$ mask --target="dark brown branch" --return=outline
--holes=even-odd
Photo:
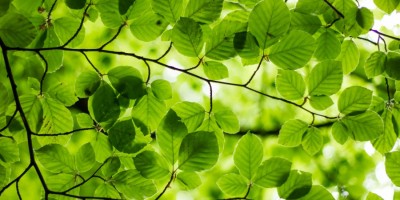
[[[81,30],[83,26],[84,20],[85,22],[86,14],[88,10],[91,5],[90,3],[85,9],[83,13],[83,15],[81,21],[77,30],[74,34],[66,43],[61,46],[61,47],[65,47],[75,39]]]
[[[165,57],[170,51],[172,48],[172,42],[171,42],[168,48],[164,53],[164,54],[160,56],[160,57],[156,59],[158,61]]]
[[[170,188],[170,185],[174,179],[175,177],[176,170],[174,170],[171,175],[170,179],[162,191],[155,199],[156,200],[160,199],[162,196],[166,191],[169,186]]]
[[[3,187],[0,191],[0,197],[2,193],[8,188],[19,180],[29,171],[32,166],[31,164],[29,165],[28,165],[20,175],[6,185],[4,186]]]
[[[43,93],[43,86],[44,80],[47,74],[48,70],[48,63],[44,56],[40,53],[40,51],[35,52],[37,53],[44,63],[45,65],[45,69],[41,78],[40,83],[40,95],[44,94]]]
[[[386,34],[374,29],[370,29],[370,31],[374,32],[385,37],[400,41],[400,38]]]
[[[121,32],[122,28],[127,24],[122,24],[118,29],[117,33],[108,41],[100,47],[98,48],[101,49],[102,49],[115,40]]]
[[[85,58],[91,66],[97,73],[100,77],[101,76],[103,75],[95,66],[91,61],[87,55],[84,51],[80,51],[84,56]]]
[[[209,93],[210,97],[209,99],[210,103],[208,104],[210,104],[209,113],[211,114],[213,107],[213,90],[211,82],[207,81],[209,82],[207,82],[209,86]]]
[[[49,134],[33,133],[32,131],[32,135],[43,137],[50,137],[63,136],[72,134],[77,132],[89,130],[96,130],[96,128],[94,127],[90,127],[88,128],[82,128],[74,130],[68,132],[60,133],[47,133]]]
[[[49,11],[47,16],[47,20],[50,20],[51,18],[51,14],[53,11],[58,0],[55,0],[52,5]]]
[[[256,74],[259,70],[265,57],[263,56],[260,60],[256,69],[253,73],[252,75],[247,82],[242,85],[246,87],[251,81],[252,81]]]
[[[361,37],[357,37],[357,39],[363,40],[368,42],[374,45],[378,45],[378,43],[373,41],[366,38]]]
[[[390,89],[388,78],[385,78],[386,87],[388,99],[389,102],[391,100]]]
[[[341,18],[345,18],[345,16],[335,7],[327,0],[324,0],[325,3],[334,10],[336,14],[338,14]]]
[[[183,70],[185,71],[190,71],[199,67],[203,60],[203,58],[200,58],[198,63],[194,66],[190,68],[186,69]],[[157,59],[156,61],[158,61]]]
[[[147,86],[148,82],[149,83],[151,75],[151,70],[150,66],[146,60],[143,60],[147,68],[147,73],[148,71],[147,77],[145,82]]]

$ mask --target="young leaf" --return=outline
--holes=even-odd
[[[259,57],[260,53],[260,51],[256,38],[249,32],[240,32],[235,34],[234,39],[234,47],[239,56],[243,58],[248,58],[250,59]]]
[[[168,22],[160,16],[152,12],[149,12],[142,15],[136,19],[133,20],[130,26],[130,29],[133,35],[140,40],[147,42],[152,41],[159,37],[164,31],[168,25]]]
[[[80,9],[84,8],[85,4],[86,4],[86,0],[65,0],[66,5],[70,8],[73,9]]]
[[[220,62],[210,61],[208,61],[203,64],[203,68],[204,72],[208,78],[214,80],[218,80],[226,78],[229,76],[228,68],[222,63]]]
[[[162,120],[156,132],[157,141],[161,151],[162,155],[168,160],[171,165],[174,165],[178,159],[179,150],[183,137],[187,135],[188,131],[181,119],[177,115],[174,110],[169,110],[165,117]]]
[[[214,113],[214,114],[216,121],[223,131],[227,133],[234,134],[238,132],[240,128],[239,120],[238,119],[234,113],[230,110],[222,110]]]
[[[396,80],[400,80],[400,70],[398,70],[398,66],[400,62],[400,53],[393,52],[389,52],[387,55],[386,67],[385,67],[387,75],[390,77]]]
[[[182,14],[183,8],[183,0],[153,0],[152,5],[152,7],[155,13],[157,13],[163,16],[169,23],[173,24],[179,19]]]
[[[350,134],[349,134],[354,140],[359,141],[366,141],[374,139],[378,137],[382,134],[384,129],[383,126],[383,121],[381,117],[379,115],[372,111],[367,111],[358,115],[351,116],[347,116],[342,119],[342,121],[347,128]]]
[[[133,158],[136,169],[139,171],[142,176],[148,179],[159,179],[164,177],[168,175],[169,173],[169,166],[167,162],[160,155],[153,151],[144,151],[139,154]]]
[[[43,166],[44,168],[53,173],[72,172],[74,171],[74,158],[72,157],[67,149],[61,145],[57,144],[51,144],[44,146],[37,150],[36,149],[36,154],[39,161]]]
[[[105,182],[101,184],[95,189],[94,195],[98,197],[111,198],[115,198],[119,199],[120,197],[120,196],[117,190],[110,184],[106,182]]]
[[[354,42],[353,40],[344,40],[341,46],[341,52],[337,59],[338,60],[342,62],[343,72],[344,74],[348,74],[356,69],[357,66],[359,61],[360,55],[360,54],[359,50],[357,46]]]
[[[291,100],[295,100],[303,98],[304,93],[306,88],[305,83],[303,78],[298,72],[290,70],[278,70],[278,74],[276,78],[276,87],[279,93],[286,99]]]
[[[122,152],[129,153],[135,153],[137,152],[146,146],[146,143],[138,142],[135,140],[137,135],[140,130],[135,127],[132,121],[133,120],[127,120],[123,121],[120,121],[114,124],[114,126],[110,128],[108,132],[109,134],[108,138],[109,138],[110,143],[118,150]]]
[[[322,96],[312,96],[309,98],[309,102],[312,107],[317,110],[324,110],[328,108],[334,104],[333,100],[330,97],[325,95],[320,95]]]
[[[153,181],[146,179],[140,175],[139,171],[135,170],[125,170],[127,171],[122,171],[118,173],[113,176],[111,181],[116,188],[120,193],[124,194],[125,197],[131,199],[142,199],[146,197],[149,197],[153,195],[157,192],[156,186],[154,185]]]
[[[185,16],[186,16],[193,19],[198,22],[202,23],[209,24],[218,19],[221,13],[223,4],[223,0],[190,0],[186,8]]]
[[[118,28],[122,23],[123,25],[123,19],[119,11],[119,1],[115,0],[98,0],[96,4],[95,5],[100,14],[101,20],[106,27],[111,28]]]
[[[318,128],[314,127],[310,127],[312,128],[308,128],[307,132],[306,132],[302,141],[302,145],[304,150],[309,154],[311,155],[315,155],[317,153],[322,149],[323,145],[323,135],[322,137],[321,132]]]
[[[104,165],[101,169],[103,175],[108,178],[112,176],[117,173],[119,168],[120,168],[121,164],[120,159],[117,157],[111,157]]]
[[[16,162],[20,160],[20,156],[19,149],[17,143],[13,140],[9,138],[0,137],[0,161],[4,162],[5,163],[12,163]]]
[[[303,67],[311,58],[314,52],[316,46],[315,39],[309,34],[305,32],[297,30],[294,30],[284,37],[283,37],[281,41],[273,46],[272,45],[271,51],[269,57],[272,62],[279,67],[283,69],[287,69],[294,70]]]
[[[400,186],[400,161],[399,163],[400,157],[400,151],[396,151],[388,153],[385,156],[385,166],[386,172],[388,176],[392,181],[394,185],[399,186]]]
[[[341,50],[341,44],[339,40],[336,36],[334,32],[328,30],[321,34],[317,40],[317,46],[314,55],[319,61],[330,59],[334,59],[340,54]]]
[[[200,186],[202,181],[201,180],[200,176],[195,172],[179,172],[176,178],[177,183],[181,186],[179,187],[183,188],[185,190],[191,190],[196,188]]]
[[[52,133],[61,133],[71,131],[73,128],[73,119],[70,111],[61,103],[53,99],[48,97],[45,97],[40,99],[41,105],[42,103],[43,113],[43,125],[40,130],[39,133],[49,134]]]
[[[242,176],[234,173],[229,173],[231,174],[226,174],[219,178],[217,182],[218,187],[220,188],[222,192],[231,196],[241,196],[245,195],[246,192],[249,186],[248,187],[248,182],[245,177]]]
[[[306,195],[298,199],[299,200],[317,200],[315,199],[322,200],[334,200],[334,198],[330,192],[322,186],[318,185],[313,185],[309,193]]]
[[[307,123],[301,120],[297,119],[293,119],[285,122],[279,132],[278,141],[279,144],[290,147],[295,147],[301,144],[303,135],[306,131],[308,127]]]
[[[301,30],[306,32],[310,34],[314,34],[321,26],[321,20],[315,15],[308,14],[292,11],[291,12],[291,22],[290,26],[291,30]]]
[[[387,58],[385,53],[380,51],[375,51],[369,56],[365,64],[365,72],[368,78],[372,78],[381,74],[385,71],[386,60]]]
[[[371,142],[375,149],[379,152],[383,154],[387,153],[387,152],[391,151],[396,142],[397,138],[397,135],[394,129],[392,118],[393,118],[392,111],[385,109],[385,110],[382,115],[382,117],[384,125],[384,129],[383,134],[376,139],[372,141]]]
[[[93,148],[90,143],[85,143],[87,144],[82,145],[79,149],[75,156],[75,165],[77,170],[81,173],[89,171],[94,165],[95,163],[95,153]]]
[[[132,117],[139,120],[145,124],[151,132],[152,131],[156,129],[165,113],[166,109],[164,102],[163,102],[159,100],[151,93],[149,93],[141,98],[133,109],[132,112]]]
[[[400,0],[374,0],[375,5],[382,10],[389,14],[393,12],[400,3]]]
[[[100,85],[101,79],[99,75],[95,72],[93,71],[84,71],[77,77],[75,85],[75,91],[77,96],[81,98],[85,98],[90,96],[94,94],[97,89]]]
[[[363,87],[357,86],[353,86],[345,89],[341,94],[338,101],[338,108],[341,113],[346,114],[350,114],[356,112],[360,112],[364,111],[368,109],[371,103],[372,97],[372,91],[369,90]]]
[[[123,96],[131,99],[135,99],[140,97],[144,95],[145,93],[145,86],[143,82],[142,77],[139,71],[136,69],[132,67],[128,66],[119,66],[113,68],[109,70],[107,74],[112,86]]]
[[[210,132],[196,132],[188,135],[183,139],[179,151],[179,169],[186,171],[199,171],[211,168],[217,161],[219,153],[218,141],[214,133]]]
[[[119,103],[113,90],[109,84],[103,81],[102,81],[99,87],[93,95],[89,97],[88,104],[89,112],[93,119],[95,119],[102,127],[107,129],[111,127],[117,120],[120,114],[120,108]]]
[[[285,183],[278,188],[278,191],[279,197],[286,199],[296,199],[304,196],[310,192],[312,185],[312,177],[311,179],[312,174],[305,172],[297,170],[292,170],[290,173],[288,178]]]
[[[203,32],[201,26],[192,19],[190,18],[182,17],[176,24],[172,30],[171,40],[174,46],[178,51],[180,53],[187,56],[192,57],[198,57],[202,51],[204,42],[203,37]]]
[[[187,128],[188,132],[192,132],[196,130],[202,123],[204,119],[205,114],[205,110],[204,109],[200,104],[192,102],[188,102],[184,101],[186,102],[182,102],[175,104],[172,108],[172,110],[176,112],[176,114],[185,125]]]
[[[25,47],[29,45],[33,41],[37,34],[36,28],[34,26],[25,16],[11,12],[10,12],[0,18],[0,37],[4,42],[7,46],[18,47]]]
[[[113,152],[113,148],[110,142],[109,141],[108,137],[101,133],[96,134],[96,138],[93,142],[93,148],[96,153],[95,156],[97,161],[101,163],[105,161],[108,157],[110,157]]]
[[[234,162],[236,166],[239,170],[240,174],[247,178],[249,180],[253,180],[259,167],[263,157],[263,146],[260,139],[255,135],[251,133],[248,133],[239,140],[235,149],[234,155]]]
[[[335,93],[340,89],[343,79],[343,74],[340,62],[331,60],[327,60],[319,63],[313,68],[309,76],[308,89],[310,95],[325,95],[329,96]]]
[[[340,121],[336,121],[332,126],[332,134],[334,138],[338,143],[343,145],[347,140],[349,135],[349,131],[346,127],[345,124]]]
[[[289,161],[285,159],[277,157],[273,157],[263,162],[257,171],[256,176],[254,179],[254,183],[255,183],[260,186],[266,188],[278,187],[282,185],[287,179],[289,175],[292,163]]]
[[[172,90],[171,85],[168,81],[161,79],[157,79],[159,80],[156,80],[151,83],[151,87],[152,91],[157,98],[161,100],[167,100],[172,98]]]
[[[273,44],[277,42],[278,38],[289,30],[290,22],[290,14],[289,10],[287,6],[284,2],[279,0],[277,1],[264,0],[256,5],[252,11],[249,17],[249,30],[256,38],[261,49],[265,49]]]

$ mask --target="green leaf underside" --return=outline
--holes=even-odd
[[[0,138],[0,161],[4,162],[5,163],[12,163],[16,162],[20,160],[20,155],[18,146],[16,142],[9,138],[2,138],[4,137]],[[1,182],[0,180],[0,184],[1,186]]]
[[[279,67],[283,69],[289,69],[294,70],[303,67],[311,58],[314,52],[316,46],[315,39],[309,34],[305,32],[297,30],[294,30],[284,37],[283,37],[281,41],[272,47],[269,57],[272,62]]]
[[[101,20],[106,27],[112,28],[116,28],[120,26],[123,22],[123,19],[119,12],[119,1],[113,0],[98,0],[97,4],[96,2],[96,7],[100,14]]]
[[[335,59],[340,54],[341,50],[341,44],[339,40],[333,31],[327,31],[323,33],[322,33],[317,40],[317,44],[316,49],[314,55],[319,61],[330,59]]]
[[[186,16],[193,19],[198,22],[207,24],[211,23],[217,19],[218,19],[222,10],[223,2],[223,0],[190,0],[185,10],[185,16]]]
[[[221,128],[224,132],[228,133],[233,134],[237,133],[239,131],[240,127],[239,121],[236,115],[230,110],[222,110],[214,113],[215,118],[217,123]]]
[[[39,132],[40,133],[48,134],[55,133],[61,133],[71,131],[73,128],[73,119],[70,111],[61,103],[55,100],[48,97],[45,97],[40,99],[41,105],[42,103],[43,113],[43,124]]]
[[[238,142],[233,156],[234,158],[234,162],[236,166],[239,170],[240,174],[247,178],[249,180],[253,180],[260,165],[263,157],[263,146],[260,139],[255,135],[251,133],[248,133],[242,137]]]
[[[154,184],[152,180],[147,179],[140,175],[139,171],[135,170],[125,170],[127,171],[123,171],[119,172],[112,177],[112,181],[118,192],[123,193],[127,198],[132,199],[142,199],[146,197],[149,197],[153,195],[157,192],[156,186]]]
[[[43,110],[42,105],[38,96],[34,95],[25,95],[18,97],[20,98],[21,106],[24,112],[27,119],[29,125],[32,131],[37,132],[39,131],[43,123]]]
[[[375,5],[382,10],[389,14],[394,11],[399,4],[400,4],[400,0],[374,0]]]
[[[310,129],[309,127],[303,138],[302,143],[303,148],[307,153],[311,155],[315,155],[317,153],[322,149],[323,145],[323,135],[322,137],[321,132],[318,128],[314,127],[311,127]]]
[[[394,129],[394,127],[392,119],[393,118],[392,111],[385,109],[385,110],[382,115],[382,119],[384,124],[384,127],[383,134],[376,139],[371,141],[372,144],[377,151],[383,154],[384,154],[392,150],[393,146],[394,146],[397,139],[397,135]]]
[[[177,23],[174,27],[172,31],[171,40],[175,48],[182,54],[186,56],[193,57],[198,57],[202,50],[204,42],[203,36],[203,32],[200,25],[193,20],[194,19],[182,17]]]
[[[295,100],[300,99],[302,98],[305,92],[306,86],[303,78],[298,72],[289,70],[279,70],[276,79],[276,87],[278,91],[281,95],[287,99],[291,100]]]
[[[279,187],[278,188],[278,193],[281,198],[288,199],[296,199],[304,196],[309,193],[312,187],[312,180],[311,176],[312,176],[310,173],[297,170],[291,170],[289,176],[284,184]]]
[[[248,182],[245,177],[244,177],[241,175],[230,173],[231,174],[226,174],[219,178],[217,182],[218,187],[220,188],[222,192],[231,196],[242,196],[246,193],[248,186]]]
[[[139,16],[139,18],[133,20],[130,26],[130,29],[132,33],[137,39],[148,42],[154,40],[160,36],[164,31],[168,25],[168,22],[160,16],[154,13],[150,12],[148,12],[143,15]]]
[[[388,153],[386,154],[385,159],[385,165],[386,173],[393,183],[395,185],[399,187],[400,185],[400,151],[393,151],[395,152]]]
[[[338,61],[339,59],[342,63],[343,71],[344,74],[348,74],[356,69],[357,66],[359,61],[360,55],[359,49],[358,48],[354,41],[350,40],[346,40],[342,43],[341,48],[341,52],[337,59]]]
[[[289,30],[290,22],[290,12],[286,4],[282,1],[276,1],[264,0],[256,5],[252,11],[249,17],[249,30],[256,38],[261,49],[264,49],[268,47],[277,42],[277,39]]]
[[[155,130],[160,122],[166,111],[166,108],[164,102],[163,102],[158,99],[151,93],[148,94],[140,98],[138,102],[132,111],[132,117],[139,120],[145,124],[148,128],[151,131]]]
[[[183,8],[183,0],[153,0],[152,5],[153,11],[161,15],[170,23],[172,23],[172,24],[176,22],[182,14]]]
[[[301,120],[297,119],[293,119],[285,122],[280,130],[278,138],[278,143],[285,146],[291,147],[295,147],[301,144],[303,136],[303,135],[306,131],[308,127],[307,123]]]
[[[111,157],[108,161],[102,168],[101,170],[103,175],[107,177],[110,177],[118,172],[119,167],[120,169],[121,164],[120,159],[117,157]]]
[[[377,76],[381,74],[385,71],[386,59],[386,55],[385,53],[380,51],[375,51],[377,52],[373,52],[368,58],[365,64],[365,67],[364,67],[367,77],[370,78]]]
[[[176,114],[180,119],[186,126],[188,131],[191,132],[195,131],[202,123],[204,119],[205,115],[205,111],[203,107],[200,104],[192,102],[182,102],[175,104],[172,108],[176,113]]]
[[[70,154],[66,148],[61,145],[57,144],[51,144],[44,146],[37,150],[36,149],[36,154],[39,161],[43,166],[43,167],[49,171],[54,173],[67,172],[72,172],[74,168],[74,159]]]
[[[228,69],[223,63],[212,61],[208,61],[203,64],[203,70],[207,77],[213,80],[218,80],[223,79],[229,77],[229,74]]]
[[[179,173],[178,173],[176,181],[180,186],[182,188],[185,190],[191,190],[196,188],[200,186],[202,182],[200,177],[197,173],[193,172],[181,172]]]
[[[75,89],[76,95],[81,98],[89,97],[90,96],[94,94],[97,89],[100,85],[101,79],[99,75],[96,72],[92,71],[84,71],[76,78]]]
[[[351,116],[347,116],[342,119],[343,124],[345,125],[347,129],[349,134],[354,140],[359,141],[366,141],[374,139],[378,137],[382,134],[384,129],[383,126],[383,121],[381,117],[379,115],[372,111],[367,111],[358,115]]]
[[[290,28],[293,30],[301,30],[306,32],[310,34],[314,34],[321,26],[322,25],[320,20],[318,17],[318,16],[307,14],[302,13],[293,11],[291,11],[291,23]]]
[[[291,162],[285,159],[277,157],[273,157],[263,162],[259,168],[258,167],[257,173],[254,179],[254,183],[265,188],[279,187],[280,186],[285,182],[289,175],[292,164]]]
[[[144,151],[141,153],[133,158],[136,169],[140,172],[143,177],[150,179],[157,179],[165,177],[169,173],[168,164],[160,155],[155,152],[151,151]]]
[[[135,127],[132,120],[123,120],[125,121],[120,121],[114,124],[114,126],[110,128],[109,132],[108,130],[109,136],[109,140],[112,145],[118,150],[122,152],[129,153],[133,153],[137,152],[146,146],[146,144],[144,143],[135,142],[136,135],[137,135],[140,130]]]
[[[182,141],[181,145],[179,149],[179,169],[186,171],[199,171],[211,168],[217,161],[219,153],[218,141],[214,133],[210,132],[196,132],[187,135]]]
[[[310,95],[325,95],[329,96],[337,92],[341,87],[343,79],[343,74],[340,62],[331,60],[327,60],[319,63],[313,68],[309,76],[308,89]]]
[[[364,111],[368,109],[371,103],[372,99],[372,91],[369,90],[363,87],[357,86],[353,86],[345,89],[341,94],[338,101],[338,108],[340,112],[344,114],[348,114],[356,112],[360,112]]]
[[[340,144],[344,144],[347,140],[349,136],[350,133],[348,131],[345,124],[342,122],[340,121],[336,121],[332,126],[332,134],[335,140]]]
[[[27,18],[22,15],[10,12],[0,18],[0,36],[6,45],[16,47],[25,47],[33,41],[37,34],[37,32],[33,24]]]
[[[156,80],[151,83],[151,87],[152,91],[157,98],[161,100],[165,100],[173,98],[172,97],[172,89],[171,85],[168,81],[161,79],[157,79],[159,80]]]
[[[334,104],[333,100],[328,96],[324,95],[320,95],[322,96],[311,96],[309,99],[310,104],[314,109],[319,110],[324,110],[328,108]]]
[[[96,188],[96,189],[94,193],[97,196],[107,198],[120,198],[120,196],[118,192],[111,184],[105,182],[101,184]]]
[[[80,173],[88,171],[92,168],[95,163],[95,153],[93,148],[91,144],[89,143],[85,143],[87,144],[82,145],[79,149],[75,156],[75,162],[76,168]]]

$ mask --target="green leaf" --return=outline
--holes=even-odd
[[[176,178],[177,183],[181,186],[179,187],[183,188],[185,190],[191,190],[196,188],[200,186],[202,182],[200,177],[197,173],[193,172],[179,172]]]
[[[367,8],[363,7],[357,10],[356,20],[358,28],[358,27],[362,29],[361,32],[362,33],[368,33],[373,26],[374,24],[374,16],[372,11]]]
[[[176,24],[172,30],[171,40],[174,46],[178,51],[180,53],[187,56],[192,57],[198,57],[203,49],[204,41],[203,36],[203,32],[200,25],[190,18],[182,17]]]
[[[360,86],[353,86],[346,88],[341,94],[338,101],[338,108],[341,113],[345,114],[349,114],[357,112],[361,112],[367,110],[369,107],[371,103],[372,99],[372,91]]]
[[[400,54],[395,52],[388,52],[387,56],[386,67],[385,66],[387,75],[390,77],[396,80],[400,80],[400,70],[398,70],[398,68],[400,61]]]
[[[345,36],[349,36],[356,37],[362,33],[362,29],[358,26],[356,19],[357,19],[358,6],[357,5],[354,1],[341,0],[337,0],[333,2],[333,6],[340,12],[345,16],[345,18],[341,18],[334,24],[336,28],[340,30]]]
[[[289,175],[292,163],[289,161],[285,159],[277,157],[273,157],[263,162],[259,168],[258,168],[256,176],[253,182],[260,186],[266,188],[278,187],[282,185],[287,179]]]
[[[248,58],[250,59],[259,57],[260,53],[260,51],[256,38],[249,32],[239,32],[235,34],[234,39],[234,47],[239,56],[243,58]]]
[[[39,132],[40,133],[48,134],[55,133],[61,133],[71,131],[73,128],[73,119],[71,113],[68,108],[67,108],[61,103],[53,99],[48,97],[43,97],[45,98],[40,98],[40,101],[42,105],[43,111],[43,124]]]
[[[240,126],[239,121],[235,114],[230,110],[226,109],[227,110],[221,110],[214,113],[215,118],[217,123],[221,128],[224,132],[228,133],[233,134],[237,133],[240,129]]]
[[[20,161],[20,156],[19,149],[17,144],[13,139],[2,137],[0,137],[0,160],[4,162],[5,163],[13,163],[19,161]]]
[[[97,89],[100,85],[101,79],[99,75],[96,72],[92,71],[83,71],[77,78],[75,84],[75,91],[77,96],[81,98],[85,98],[90,96],[94,94]]]
[[[216,137],[214,133],[210,132],[206,132],[200,131],[202,132],[197,132],[189,134],[183,139],[179,151],[179,169],[186,171],[201,171],[213,167],[218,160],[219,152],[218,142]]]
[[[265,49],[273,44],[277,42],[278,38],[284,34],[289,30],[290,22],[290,13],[288,8],[286,4],[282,1],[278,0],[279,1],[264,0],[256,5],[252,11],[249,17],[249,30],[256,38],[261,49]]]
[[[312,174],[305,172],[297,170],[292,170],[290,173],[288,178],[286,182],[278,188],[278,191],[279,197],[286,199],[296,199],[304,196],[310,192],[312,185],[312,177],[311,179]]]
[[[73,9],[81,9],[85,7],[86,1],[87,0],[65,0],[66,5],[70,8]]]
[[[330,192],[322,186],[318,185],[313,185],[309,193],[306,195],[298,199],[299,200],[317,200],[315,199],[322,200],[334,200],[334,198]]]
[[[115,94],[113,90],[109,84],[103,81],[102,81],[99,87],[93,95],[89,97],[88,106],[89,112],[93,119],[95,119],[102,127],[107,129],[111,127],[117,120],[120,114],[120,108],[119,103]]]
[[[294,30],[284,37],[283,37],[281,41],[272,47],[269,57],[272,62],[279,67],[283,69],[289,69],[294,70],[303,67],[311,58],[314,52],[316,46],[315,43],[315,39],[309,34],[305,32],[297,30]]]
[[[103,175],[108,178],[112,176],[117,173],[119,168],[120,168],[121,164],[120,159],[117,157],[111,157],[104,165],[101,169]]]
[[[329,96],[337,92],[341,87],[343,79],[343,74],[342,70],[341,63],[337,61],[327,60],[319,63],[313,68],[309,76],[308,89],[310,95],[325,95]]]
[[[137,39],[148,42],[154,40],[160,36],[164,31],[168,25],[168,22],[160,16],[152,12],[149,12],[143,15],[142,15],[136,19],[133,20],[130,26],[130,29],[132,33]]]
[[[136,0],[118,0],[118,3],[119,13],[122,15],[126,14],[130,7],[134,4]]]
[[[122,152],[129,153],[135,153],[137,152],[146,146],[146,143],[144,143],[137,141],[137,137],[135,137],[139,134],[140,130],[135,127],[132,121],[133,120],[123,120],[125,121],[120,121],[114,124],[114,126],[108,131],[109,135],[108,137],[111,144],[118,150]]]
[[[60,174],[56,174],[45,177],[46,184],[48,184],[49,189],[53,191],[63,191],[68,189],[74,186],[79,183],[80,183],[80,180],[77,180],[73,173],[72,174],[58,173]]]
[[[42,54],[46,60],[48,65],[48,71],[49,73],[54,72],[61,68],[63,64],[64,55],[63,51],[57,50],[54,50],[50,51],[46,51],[42,53]],[[57,47],[61,45],[60,40],[56,32],[55,31],[55,27],[53,26],[51,27],[45,31],[46,37],[43,47]]]
[[[48,77],[43,87],[45,92],[52,98],[68,107],[69,107],[75,104],[78,100],[78,99],[75,94],[73,85],[69,84],[69,82],[65,82],[55,81],[50,78],[50,76],[46,76]],[[45,84],[46,85],[51,85],[50,87],[46,88]]]
[[[372,78],[381,74],[385,71],[386,60],[387,58],[385,53],[380,51],[375,51],[369,56],[365,63],[365,68],[364,66],[365,72],[368,78]]]
[[[164,102],[161,101],[156,98],[153,94],[149,93],[141,98],[139,100],[135,107],[133,108],[132,113],[132,117],[139,120],[145,124],[151,132],[157,128],[161,120],[165,113],[166,109]]]
[[[336,121],[332,126],[332,134],[334,138],[338,143],[343,145],[347,140],[349,135],[348,131],[345,125],[345,124],[340,121]]]
[[[372,141],[371,142],[375,149],[379,152],[383,154],[387,153],[387,152],[391,151],[395,144],[397,139],[397,135],[394,129],[392,112],[386,108],[382,115],[382,117],[384,125],[384,129],[383,134],[376,139]]]
[[[393,151],[395,152],[387,153],[385,156],[385,166],[386,172],[388,176],[392,181],[394,185],[399,186],[400,186],[400,151]]]
[[[186,8],[185,16],[186,16],[193,19],[198,22],[202,23],[209,24],[218,19],[221,13],[223,4],[223,0],[190,0]]]
[[[157,141],[161,151],[162,155],[168,160],[171,165],[174,165],[178,159],[179,150],[183,137],[187,135],[188,131],[183,122],[177,115],[174,110],[169,110],[165,117],[162,120],[156,132]]]
[[[260,139],[255,135],[251,133],[248,133],[239,140],[235,149],[234,155],[234,162],[236,166],[239,170],[240,174],[250,180],[253,180],[260,165],[263,157],[263,146]]]
[[[344,40],[341,46],[341,52],[337,59],[337,60],[342,62],[343,72],[344,74],[348,74],[353,71],[355,70],[358,65],[360,56],[360,53],[358,48],[354,41],[350,40]]]
[[[312,107],[317,110],[324,110],[328,108],[334,104],[333,100],[330,97],[325,95],[320,95],[322,96],[312,96],[309,98],[309,102]]]
[[[28,123],[30,127],[33,132],[38,132],[40,129],[43,123],[43,110],[41,102],[39,97],[35,95],[24,95],[19,97],[21,105],[27,119]]]
[[[50,144],[45,146],[44,146],[37,150],[36,149],[36,154],[39,162],[43,165],[44,168],[53,173],[72,172],[74,171],[74,157],[70,155],[69,151],[64,147],[62,145],[56,144]]]
[[[400,3],[400,0],[374,0],[375,5],[382,10],[389,14],[393,12]]]
[[[372,111],[367,111],[363,113],[358,115],[351,116],[347,116],[342,119],[342,121],[347,128],[349,132],[349,134],[354,140],[359,141],[366,141],[374,139],[380,136],[383,132],[384,131],[383,122],[382,118],[379,115]]]
[[[8,100],[9,94],[6,87],[0,82],[0,91],[3,91],[0,94],[0,114],[2,114],[7,111],[7,110],[9,99]]]
[[[108,139],[108,137],[101,133],[97,133],[95,140],[93,142],[93,148],[96,153],[95,155],[96,157],[96,161],[100,162],[101,163],[105,161],[108,157],[110,157],[113,151],[113,148]]]
[[[139,171],[142,176],[148,179],[159,179],[164,177],[168,175],[169,173],[169,166],[167,162],[160,155],[153,151],[144,151],[139,154],[133,158],[136,169]]]
[[[157,98],[161,100],[167,100],[172,98],[172,88],[170,82],[167,81],[162,79],[157,79],[159,80],[156,80],[151,83],[151,87],[152,91]]]
[[[306,86],[303,77],[298,72],[290,70],[278,70],[278,74],[276,78],[276,87],[279,93],[286,99],[291,100],[295,100],[303,98],[305,92]]]
[[[8,169],[1,164],[0,165],[0,187],[3,187],[4,185],[4,184],[8,183],[8,178],[9,180],[8,173]]]
[[[25,47],[29,45],[33,41],[37,34],[37,32],[33,24],[25,16],[15,13],[9,12],[0,18],[0,37],[7,46],[14,47]]]
[[[140,175],[140,173],[136,170],[125,170],[127,171],[122,171],[116,174],[112,177],[112,182],[118,191],[128,198],[131,199],[142,199],[146,197],[149,197],[153,195],[157,192],[157,190],[153,182],[153,181],[146,179]]]
[[[89,171],[94,165],[95,163],[95,153],[93,148],[91,144],[90,143],[86,143],[79,148],[78,151],[75,156],[75,165],[77,170],[81,173]]]
[[[72,38],[78,29],[81,23],[79,19],[70,17],[62,17],[55,20],[54,21],[54,29],[62,44],[64,44]],[[77,46],[82,43],[85,37],[85,29],[83,25],[80,31],[76,37],[72,40],[69,46]],[[83,0],[79,0],[77,1],[81,1]]]
[[[290,147],[295,147],[301,144],[303,135],[306,131],[308,127],[307,123],[301,120],[297,119],[292,119],[285,122],[279,132],[278,141],[279,144]]]
[[[307,153],[311,155],[315,155],[317,153],[322,149],[323,145],[323,135],[322,137],[321,132],[318,128],[314,127],[309,127],[302,140],[302,144],[303,148]]]
[[[7,12],[9,8],[10,4],[12,1],[13,0],[2,0],[0,3],[0,17],[4,16]],[[0,185],[1,187],[1,183]]]
[[[294,11],[292,11],[290,12],[291,16],[291,22],[290,26],[291,30],[301,30],[306,32],[310,34],[313,34],[318,31],[318,30],[322,25],[320,19],[315,15],[307,14]]]
[[[214,132],[214,133],[216,136],[218,141],[219,147],[220,152],[222,152],[224,147],[225,139],[224,134],[222,130],[218,125],[216,121],[214,116],[211,115],[204,120],[202,124],[197,130],[197,131],[201,131]]]
[[[95,5],[100,14],[101,20],[106,27],[111,28],[117,28],[124,23],[122,16],[120,15],[119,8],[119,1],[115,0],[98,0],[98,1]]]
[[[110,69],[107,74],[112,86],[123,96],[131,99],[135,99],[140,97],[144,95],[146,91],[145,90],[145,86],[143,82],[142,77],[139,71],[136,69],[132,67],[128,66],[120,66]]]
[[[217,184],[221,191],[228,195],[233,196],[241,196],[245,195],[248,188],[248,182],[244,176],[233,173],[229,173],[224,175],[218,179]]]
[[[185,125],[187,127],[187,131],[192,132],[196,130],[202,123],[204,119],[205,115],[205,111],[203,107],[199,104],[194,102],[189,102],[186,101],[175,104],[172,108],[172,110],[176,112],[176,114]]]
[[[316,14],[318,15],[323,13],[327,11],[326,10],[330,9],[330,8],[326,2],[318,0],[298,0],[296,4],[296,6],[295,11],[297,12],[309,14]]]
[[[155,13],[157,13],[163,16],[169,23],[173,24],[179,19],[182,14],[184,2],[183,0],[153,0],[152,5],[152,7]]]
[[[339,55],[341,51],[341,44],[339,40],[336,36],[334,32],[328,30],[324,32],[318,37],[317,42],[317,46],[314,55],[319,61],[330,59],[334,59],[339,56]]]
[[[218,80],[223,79],[229,77],[229,74],[228,69],[223,63],[219,62],[212,61],[208,61],[203,63],[203,68],[204,72],[209,79],[214,80]]]
[[[106,182],[100,184],[96,189],[94,193],[94,194],[96,197],[113,198],[117,198],[117,199],[121,198],[117,190],[110,184]]]

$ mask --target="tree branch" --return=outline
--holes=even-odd
[[[33,135],[41,137],[50,137],[63,136],[72,134],[76,132],[84,131],[89,130],[96,130],[96,128],[94,127],[90,127],[88,128],[82,128],[74,130],[68,132],[60,133],[50,133],[46,134],[36,133],[32,132],[32,136]]]
[[[345,18],[345,16],[335,7],[327,0],[324,0],[325,3],[335,11],[335,13],[337,13],[341,18]]]

